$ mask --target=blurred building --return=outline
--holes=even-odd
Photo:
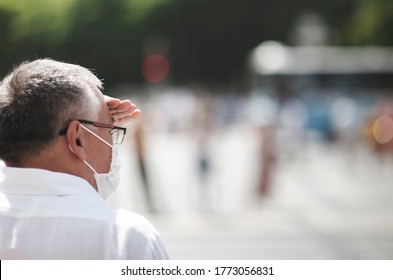
[[[283,105],[289,100],[296,99],[304,102],[308,117],[304,127],[321,138],[330,140],[340,134],[337,130],[349,125],[362,126],[368,116],[381,98],[393,95],[393,48],[383,47],[343,47],[321,46],[300,46],[290,47],[274,41],[269,41],[261,44],[253,50],[250,56],[250,65],[253,74],[254,86],[262,92],[268,93],[276,98],[279,103]],[[359,133],[360,129],[356,128]]]

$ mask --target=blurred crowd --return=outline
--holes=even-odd
[[[388,92],[357,92],[356,95],[338,91],[334,92],[304,92],[301,96],[279,99],[261,90],[254,91],[246,95],[235,94],[230,92],[212,93],[205,90],[195,90],[179,88],[173,88],[134,97],[126,96],[133,99],[143,111],[143,118],[132,126],[129,142],[137,158],[139,172],[146,194],[149,210],[153,212],[159,211],[154,202],[154,190],[157,190],[158,172],[165,170],[174,170],[173,176],[188,177],[188,181],[182,184],[196,186],[201,197],[201,209],[209,208],[218,201],[214,197],[209,200],[204,198],[218,184],[225,185],[225,180],[236,181],[258,201],[268,196],[274,183],[275,171],[280,162],[300,160],[304,151],[311,145],[315,144],[338,147],[345,153],[353,156],[351,160],[363,160],[355,155],[361,150],[369,151],[372,157],[389,157],[393,149],[393,101]],[[158,154],[152,145],[163,140],[162,147],[167,150],[167,154]],[[169,157],[160,161],[159,166],[154,166],[152,157]],[[189,158],[177,166],[173,161],[175,157]],[[176,136],[179,142],[170,144],[170,135]],[[193,171],[184,175],[185,165]],[[190,186],[182,186],[190,192]],[[231,175],[233,179],[222,179]],[[187,143],[187,148],[182,147],[183,143]]]

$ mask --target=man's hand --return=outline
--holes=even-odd
[[[119,126],[124,125],[128,122],[135,120],[141,115],[141,111],[129,100],[121,100],[114,98],[105,95],[104,97],[109,110],[115,123],[115,125]]]

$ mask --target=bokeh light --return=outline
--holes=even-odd
[[[374,122],[373,131],[374,136],[377,142],[381,144],[385,144],[392,140],[393,138],[393,120],[388,116],[384,115],[380,117]]]
[[[164,55],[160,54],[149,54],[144,60],[142,66],[142,74],[145,80],[150,83],[157,83],[163,81],[167,76],[169,72],[169,62],[168,60]]]

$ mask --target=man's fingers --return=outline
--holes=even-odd
[[[122,102],[120,99],[114,98],[113,98],[109,96],[104,95],[104,97],[106,104],[107,105],[109,109],[118,107]]]
[[[108,104],[108,106],[110,113],[119,113],[133,111],[138,107],[130,101],[128,100],[124,100],[126,101],[122,101],[115,107],[116,106],[110,107]]]
[[[114,98],[107,96],[105,96],[105,98],[106,104],[113,119],[115,123],[115,125],[124,125],[126,122],[135,120],[136,119],[141,115],[141,111],[139,109],[138,110],[136,105],[129,100],[122,100]]]
[[[131,121],[133,121],[137,119],[141,116],[141,111],[138,109],[136,109],[131,112],[126,112],[118,113],[114,114],[115,125],[123,125],[128,122]]]
[[[136,109],[136,106],[133,106],[123,111],[118,111],[118,110],[111,112],[112,118],[117,119],[123,118],[129,116],[130,116],[136,111],[141,111],[138,109]]]

